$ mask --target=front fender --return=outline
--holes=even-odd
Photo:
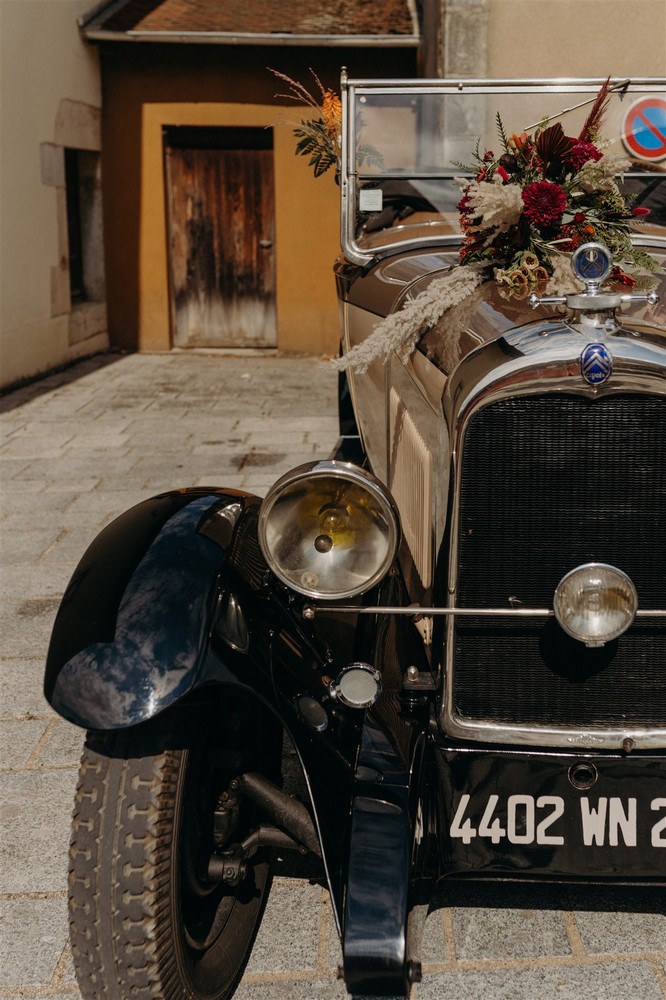
[[[206,659],[211,623],[219,595],[220,572],[238,522],[261,502],[258,498],[235,490],[192,489],[166,493],[140,503],[115,520],[95,539],[82,558],[66,590],[54,626],[47,661],[44,689],[47,700],[57,712],[80,727],[92,729],[120,729],[145,721],[181,699],[196,684]]]
[[[46,668],[45,695],[55,710],[78,726],[98,730],[120,729],[140,724],[185,698],[194,688],[245,688],[266,705],[287,729],[300,757],[309,790],[338,928],[344,928],[344,973],[350,985],[364,987],[380,973],[381,982],[399,991],[410,972],[406,935],[410,903],[410,860],[414,802],[412,766],[420,729],[401,719],[396,694],[397,662],[392,633],[378,646],[374,628],[360,628],[351,616],[322,616],[320,623],[306,623],[296,606],[265,583],[266,567],[255,536],[260,499],[234,490],[191,489],[161,495],[138,505],[113,522],[92,542],[71,579],[55,622]],[[369,714],[348,708],[329,697],[330,672],[357,658],[384,663],[385,693]],[[370,934],[365,924],[369,913],[377,920],[376,906],[367,904],[376,892],[391,903]],[[320,726],[321,710],[312,722],[302,705],[323,709],[327,725]],[[408,662],[417,662],[415,651],[410,649]],[[386,828],[391,835],[377,837]]]

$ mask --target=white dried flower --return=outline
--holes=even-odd
[[[484,229],[494,227],[496,232],[504,232],[517,223],[523,210],[522,190],[519,184],[504,184],[500,175],[496,173],[492,181],[475,181],[470,184],[467,192],[469,205],[474,214],[481,217],[482,221],[479,228]]]
[[[380,357],[385,361],[395,350],[403,360],[412,353],[419,338],[441,318],[445,311],[464,300],[483,282],[485,275],[483,265],[468,265],[454,267],[442,277],[432,281],[424,291],[414,298],[409,298],[398,312],[392,314],[381,320],[367,339],[353,348],[345,355],[331,363],[338,372],[349,369],[360,374],[364,373],[371,362]]]
[[[575,278],[571,266],[571,258],[569,255],[557,254],[551,254],[549,259],[553,272],[547,283],[547,295],[559,295],[574,294],[582,291],[585,286]]]
[[[574,198],[578,192],[591,193],[602,191],[614,191],[618,189],[615,180],[616,176],[625,172],[631,167],[631,160],[615,155],[604,155],[599,161],[589,160],[573,179],[573,192]]]

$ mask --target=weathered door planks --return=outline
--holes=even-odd
[[[168,129],[165,146],[172,326],[175,347],[268,347],[276,345],[276,324],[274,266],[274,193],[272,148],[252,148],[266,146],[266,129],[195,129]]]

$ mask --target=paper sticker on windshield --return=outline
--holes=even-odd
[[[363,212],[381,212],[383,205],[383,196],[381,188],[366,188],[360,190],[359,199],[359,210]]]

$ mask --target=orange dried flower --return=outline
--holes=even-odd
[[[513,133],[510,138],[509,145],[513,147],[516,151],[520,151],[525,142],[528,138],[528,134],[524,131],[519,135]]]
[[[342,107],[340,98],[333,90],[327,89],[324,94],[322,102],[322,116],[328,130],[332,133],[337,135],[341,130],[342,116]]]

